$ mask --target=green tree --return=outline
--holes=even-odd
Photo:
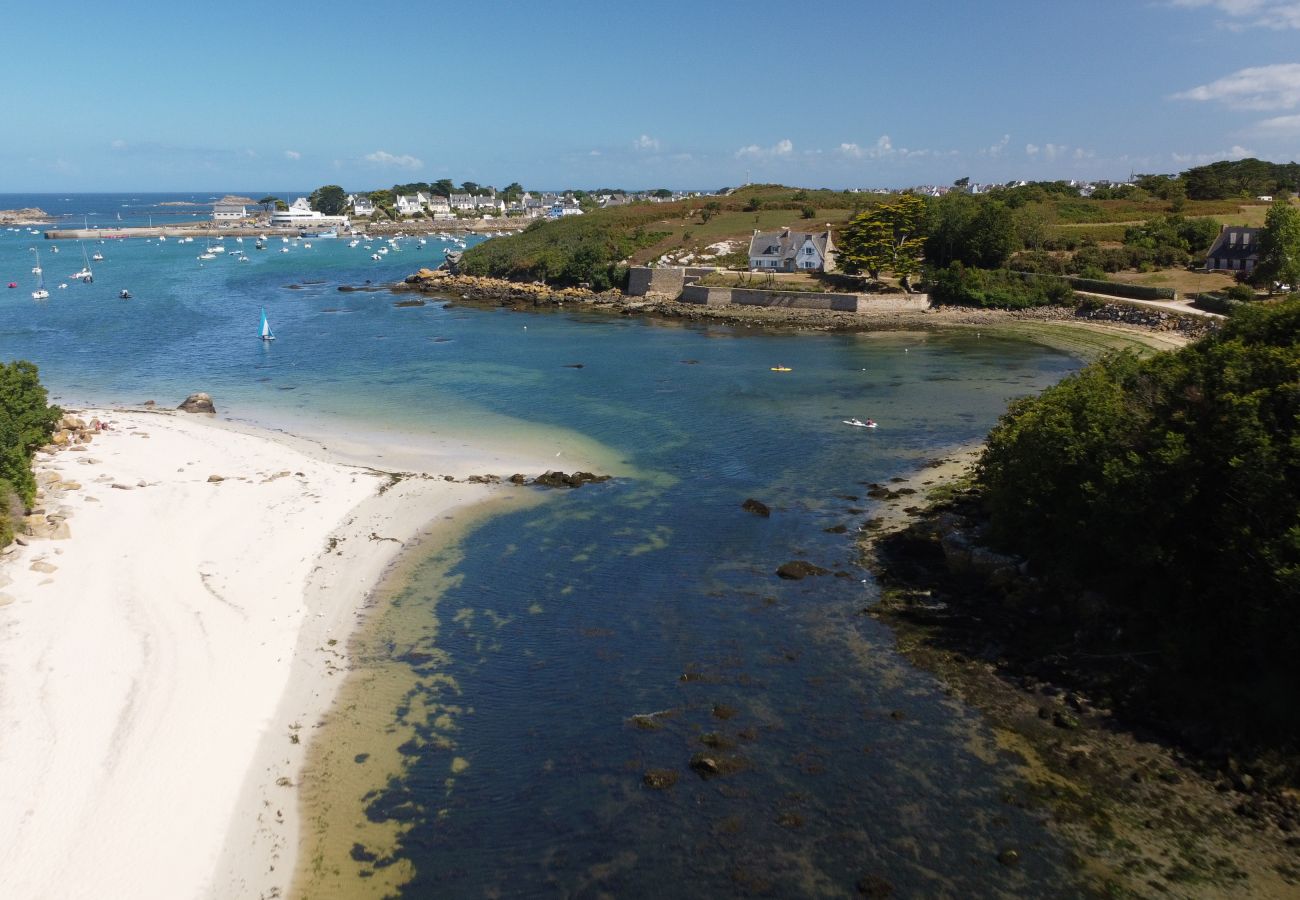
[[[319,211],[327,215],[341,215],[346,206],[346,192],[339,185],[325,185],[313,191],[309,198],[309,203],[312,209]]]
[[[839,243],[838,266],[848,274],[868,273],[872,279],[878,280],[882,272],[887,270],[904,280],[920,271],[923,254],[926,205],[923,198],[905,193],[892,203],[886,203],[856,217],[843,229]]]
[[[481,192],[481,185],[471,181],[467,181],[462,183],[460,192],[465,194],[476,195]]]
[[[455,190],[453,182],[449,179],[440,179],[431,185],[432,193],[445,197],[449,197]]]
[[[31,504],[35,494],[36,485],[31,469],[32,457],[37,448],[47,443],[62,413],[59,407],[48,405],[46,391],[39,381],[37,367],[30,362],[18,361],[6,365],[0,364],[0,544],[7,543],[11,535],[9,516],[11,510],[20,511]]]
[[[509,204],[520,199],[524,192],[523,186],[517,182],[512,182],[500,191],[500,198]]]
[[[653,190],[652,196],[662,199],[666,199],[672,196],[671,190],[664,188]]]
[[[257,201],[259,205],[261,205],[264,211],[269,211],[272,205],[276,204],[280,198],[274,196],[268,195]]]
[[[1288,200],[1278,199],[1270,206],[1260,235],[1259,258],[1253,277],[1256,282],[1266,285],[1271,295],[1279,284],[1288,284],[1291,291],[1300,290],[1300,209],[1293,205]]]

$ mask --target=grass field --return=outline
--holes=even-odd
[[[1210,273],[1198,272],[1174,268],[1145,273],[1131,272],[1121,272],[1107,276],[1109,280],[1133,284],[1172,288],[1176,290],[1180,298],[1192,294],[1210,291],[1221,291],[1236,283],[1232,275],[1220,272]]]

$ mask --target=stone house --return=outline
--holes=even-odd
[[[819,233],[794,232],[787,227],[775,232],[755,231],[751,239],[748,256],[750,270],[787,272],[802,271],[830,272],[835,270],[835,249],[830,229]]]
[[[1223,226],[1219,235],[1207,253],[1205,267],[1207,271],[1225,271],[1251,273],[1258,261],[1258,245],[1261,228],[1238,226]]]

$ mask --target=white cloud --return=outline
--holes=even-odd
[[[380,166],[386,166],[416,170],[423,167],[423,161],[411,155],[394,155],[382,150],[378,150],[365,156],[365,160]]]
[[[1000,157],[1009,144],[1010,138],[1010,134],[1004,134],[999,141],[987,149],[987,154],[992,157]]]
[[[593,149],[587,154],[592,157],[597,157],[602,156],[601,151]]]
[[[1025,145],[1025,151],[1026,155],[1032,158],[1036,158],[1040,151],[1040,146],[1030,143]]]
[[[921,157],[945,155],[940,151],[925,149],[911,149],[904,147],[895,147],[890,135],[881,135],[874,144],[864,147],[856,143],[841,143],[835,152],[842,156],[853,159],[876,159],[899,158],[907,159]]]
[[[864,150],[856,143],[840,143],[838,150],[839,153],[847,157],[858,159],[864,157]]]
[[[1290,109],[1300,105],[1300,63],[1288,63],[1245,68],[1215,81],[1175,94],[1173,98],[1200,101],[1217,101],[1234,107],[1260,111]]]
[[[1172,158],[1175,163],[1182,165],[1202,165],[1217,161],[1247,158],[1255,156],[1254,151],[1239,145],[1235,145],[1228,150],[1205,153],[1187,154],[1173,153]]]
[[[738,150],[735,155],[739,158],[748,157],[761,158],[789,156],[793,151],[793,142],[788,139],[782,139],[771,147],[765,148],[752,144]]]
[[[656,139],[646,134],[641,134],[633,143],[634,150],[643,151],[658,151],[660,147],[660,142]]]
[[[1170,0],[1173,7],[1192,9],[1211,8],[1230,18],[1220,24],[1232,30],[1239,30],[1250,27],[1260,27],[1272,30],[1300,29],[1300,3],[1293,0]]]
[[[302,154],[300,152],[293,150],[285,150],[284,153],[285,158],[296,161],[301,159]]]
[[[1262,132],[1272,134],[1300,134],[1300,115],[1286,115],[1262,120],[1256,124],[1256,129]]]
[[[121,139],[116,139],[111,142],[112,149],[119,150],[127,149],[128,145],[126,141]]]

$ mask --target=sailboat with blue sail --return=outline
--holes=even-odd
[[[276,338],[272,331],[269,324],[264,307],[261,310],[260,336],[263,341],[271,341]]]

